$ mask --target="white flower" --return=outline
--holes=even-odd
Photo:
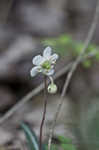
[[[57,58],[58,60],[58,55],[55,53],[51,55],[52,51],[53,50],[49,47],[47,47],[44,49],[43,56],[39,55],[35,56],[32,61],[35,66],[35,67],[32,68],[30,72],[31,76],[33,77],[38,73],[40,72],[48,76],[50,76],[54,74],[54,66],[56,62]]]

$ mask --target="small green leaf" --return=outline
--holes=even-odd
[[[76,43],[75,48],[75,52],[78,56],[80,54],[83,47],[83,44],[81,43]]]
[[[99,62],[99,53],[97,53],[96,56],[96,60],[98,60]]]
[[[95,50],[96,50],[96,46],[93,44],[94,45],[89,45],[88,48],[88,50],[86,51],[91,52]]]
[[[60,44],[65,44],[65,45],[71,42],[71,37],[68,35],[61,35],[58,40],[58,42],[62,43]]]
[[[68,143],[71,143],[73,141],[69,138],[67,138],[63,136],[59,136],[57,137],[58,139],[61,143],[66,143],[64,144]]]
[[[65,150],[76,150],[75,146],[71,144],[61,144],[62,149]]]
[[[91,60],[87,60],[83,62],[83,66],[86,68],[87,68],[91,67],[91,63],[92,65]]]

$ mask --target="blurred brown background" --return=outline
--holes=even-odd
[[[43,46],[41,42],[43,38],[52,37],[57,37],[63,33],[67,33],[71,35],[73,39],[78,40],[84,40],[87,34],[89,28],[92,21],[96,5],[96,0],[0,0],[0,117],[6,112],[14,105],[25,95],[34,88],[42,82],[42,77],[38,76],[33,79],[30,76],[30,70],[32,67],[32,58],[43,50]],[[80,64],[73,78],[69,88],[67,97],[66,97],[64,102],[64,106],[60,115],[56,129],[56,133],[63,134],[68,136],[73,137],[72,133],[68,130],[70,126],[66,128],[66,122],[73,123],[74,120],[81,123],[81,120],[79,120],[83,113],[81,112],[86,112],[90,106],[94,103],[98,103],[99,89],[99,70],[98,63],[95,63],[91,68],[87,69],[83,68]],[[34,129],[39,134],[39,128],[42,109],[43,93],[39,93],[41,94],[34,98],[31,102],[23,106],[24,107],[20,110],[0,127],[0,134],[2,135],[0,138],[0,144],[4,144],[10,142],[15,138],[24,138],[23,133],[17,129],[19,121],[23,120],[28,122]],[[59,86],[59,91],[55,98],[53,96],[49,96],[48,116],[46,123],[48,127],[53,119],[53,116],[60,92],[65,78],[65,74],[56,81]],[[98,26],[97,24],[96,32],[93,38],[93,43],[99,44],[99,33]],[[58,64],[60,69],[61,68],[61,58]],[[67,64],[67,57],[62,63]]]

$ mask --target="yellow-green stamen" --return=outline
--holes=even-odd
[[[48,69],[47,70],[51,69],[51,63],[49,61],[45,61],[42,65],[43,70],[44,69]]]

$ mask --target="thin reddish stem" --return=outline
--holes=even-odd
[[[42,150],[42,136],[44,123],[46,114],[46,110],[47,102],[47,83],[46,76],[44,76],[44,87],[45,85],[44,90],[44,110],[43,108],[44,112],[43,110],[43,115],[40,127],[40,138],[39,143],[40,141],[39,146],[39,150]]]

